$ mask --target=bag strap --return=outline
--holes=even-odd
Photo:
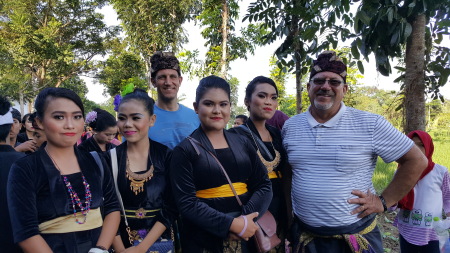
[[[244,125],[240,125],[239,127],[243,129],[249,133],[254,141],[256,146],[262,150],[267,156],[269,160],[273,160],[274,159],[272,155],[264,143],[257,135],[255,136],[252,131],[248,126]]]
[[[126,215],[122,199],[118,186],[118,164],[116,148],[114,148],[110,150],[111,158],[112,169],[115,187],[117,197],[121,206],[124,218],[125,225],[128,227],[128,224]]]
[[[102,189],[103,189],[104,173],[104,168],[99,155],[96,151],[91,151],[90,154],[92,155],[100,170],[100,174],[101,184]]]
[[[232,183],[226,171],[216,156],[210,151],[203,146],[200,142],[193,138],[189,136],[188,135],[188,140],[189,140],[199,156],[200,153],[196,146],[198,145],[200,146],[210,154],[215,160],[221,169],[227,180],[230,186],[232,191],[235,196],[237,201],[240,206],[244,206],[243,205]]]

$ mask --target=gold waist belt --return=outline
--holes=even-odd
[[[277,171],[272,171],[268,173],[269,180],[270,179],[277,178],[281,178],[282,176],[281,177],[281,172]]]
[[[229,184],[228,184],[217,187],[208,189],[200,190],[196,192],[196,197],[201,198],[214,198],[229,197],[233,197],[234,195],[232,190]],[[233,183],[233,185],[235,189],[237,194],[239,195],[243,194],[247,192],[247,184],[238,182],[240,183]]]
[[[101,215],[100,208],[95,209],[91,209],[88,214],[86,218],[86,222],[83,224],[79,224],[75,222],[75,219],[73,214],[68,215],[56,218],[39,224],[39,229],[40,233],[44,234],[57,233],[65,233],[74,232],[85,231],[101,227],[103,224],[103,220]],[[75,214],[79,217],[83,216],[80,211]]]
[[[161,209],[145,210],[144,208],[140,208],[136,210],[133,210],[125,209],[125,216],[128,218],[135,218],[139,219],[150,218],[155,217],[157,214]]]

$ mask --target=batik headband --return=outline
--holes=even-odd
[[[313,60],[313,65],[311,69],[310,79],[315,75],[320,72],[331,72],[335,73],[339,75],[343,78],[344,82],[346,82],[347,71],[347,67],[343,61],[336,55],[336,52],[332,51],[324,51],[318,56],[317,60]]]
[[[151,64],[151,73],[152,77],[155,77],[156,73],[160,70],[167,69],[171,69],[175,70],[180,74],[181,74],[179,61],[178,60],[174,55],[173,53],[169,52],[164,52],[158,51],[150,58]]]

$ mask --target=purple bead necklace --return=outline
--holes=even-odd
[[[76,223],[79,224],[83,224],[86,222],[87,216],[90,210],[90,206],[92,201],[92,195],[90,189],[90,187],[86,180],[84,176],[81,171],[83,182],[83,183],[85,190],[85,203],[84,207],[78,195],[74,190],[70,182],[67,177],[67,176],[60,174],[63,178],[65,184],[68,190],[69,195],[70,195],[73,208],[73,214],[75,218]],[[76,205],[80,208],[81,212],[84,217],[83,221],[79,221],[79,220],[77,216]],[[55,166],[59,171],[61,173],[61,170],[55,161],[49,153],[46,146],[45,146],[45,150]]]

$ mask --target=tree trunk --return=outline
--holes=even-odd
[[[297,38],[299,33],[300,27],[300,17],[297,15],[292,16],[291,34],[293,34],[294,42],[293,41],[294,47],[294,57],[295,65],[296,87],[296,110],[298,114],[302,112],[302,92],[303,90],[301,81],[302,77],[301,64],[301,46],[300,42]],[[302,8],[301,1],[297,0],[294,0],[293,3],[294,8]]]
[[[227,45],[228,39],[228,27],[229,13],[227,0],[222,0],[222,51],[222,55],[220,65],[220,74],[222,78],[227,79],[227,59],[228,53],[227,49],[228,49]]]
[[[19,91],[19,98],[20,110],[22,117],[24,114],[24,96],[22,91]]]
[[[302,77],[301,67],[300,62],[300,60],[298,56],[299,55],[296,51],[294,58],[295,58],[295,66],[296,86],[296,106],[297,114],[301,113],[302,111],[302,92],[303,90],[301,81]]]
[[[155,100],[157,100],[157,94],[156,90],[151,81],[151,65],[150,58],[152,58],[148,56],[144,56],[145,68],[146,69],[145,74],[146,72],[145,77],[148,84],[150,96]]]
[[[404,129],[405,133],[415,130],[425,130],[426,123],[425,102],[425,91],[424,70],[425,36],[426,18],[424,14],[419,14],[412,24],[412,32],[408,39],[406,46],[405,65],[406,63],[405,80],[405,96],[404,100],[405,116],[405,124]]]

